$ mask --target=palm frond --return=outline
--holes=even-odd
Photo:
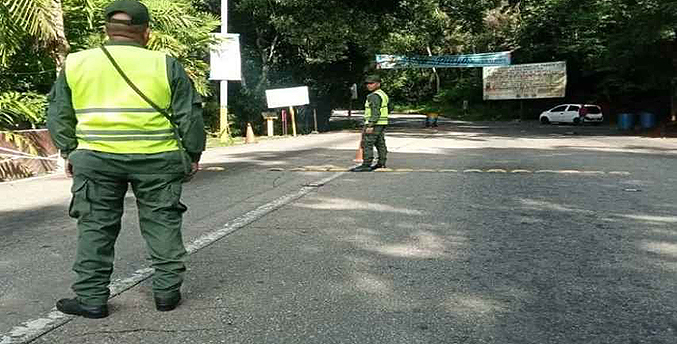
[[[11,179],[31,177],[34,173],[25,164],[11,158],[11,156],[4,158],[0,156],[0,181],[11,180]],[[39,155],[39,149],[35,142],[28,137],[18,132],[4,131],[6,132],[0,132],[0,139],[14,145],[18,150],[26,152],[32,155]]]
[[[46,102],[46,96],[33,93],[22,93],[10,91],[0,94],[0,128],[13,129],[21,125],[29,124],[33,127],[44,122],[44,117]]]
[[[29,137],[24,135],[20,132],[5,131],[1,132],[4,141],[11,143],[20,151],[28,153],[28,154],[38,156],[39,154],[39,148],[36,144],[36,142]]]
[[[53,4],[52,0],[4,0],[0,2],[0,7],[3,7],[8,15],[8,19],[19,28],[43,41],[48,41],[56,38],[57,33],[52,19],[53,13]]]
[[[149,49],[164,52],[175,57],[179,57],[183,55],[188,50],[188,46],[179,40],[173,35],[168,34],[163,32],[155,31],[151,34],[150,40],[147,45]]]

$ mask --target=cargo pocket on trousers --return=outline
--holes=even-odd
[[[89,213],[91,210],[91,204],[88,197],[88,188],[89,190],[88,181],[86,178],[78,177],[74,176],[72,185],[71,190],[72,196],[71,201],[69,207],[69,215],[73,218],[79,218],[84,215]]]
[[[181,182],[177,183],[170,183],[168,187],[169,187],[169,195],[171,196],[173,208],[182,214],[188,210],[187,206],[183,204],[180,200],[182,191],[182,186]]]

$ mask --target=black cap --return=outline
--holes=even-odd
[[[109,4],[104,11],[105,17],[107,22],[112,22],[130,25],[141,25],[148,24],[150,20],[149,12],[146,6],[140,2],[135,0],[118,0]],[[128,14],[132,19],[128,21],[120,20],[111,20],[111,18],[114,14],[121,12]]]
[[[376,75],[370,75],[365,78],[365,83],[381,83],[381,79],[380,76]]]

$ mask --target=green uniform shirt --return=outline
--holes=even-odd
[[[63,69],[57,79],[48,97],[49,104],[47,120],[47,126],[55,144],[76,168],[88,169],[118,173],[183,173],[184,169],[180,151],[174,151],[152,154],[119,154],[99,152],[90,150],[76,149],[78,145],[75,130],[77,121],[73,107],[71,91],[68,85]],[[196,91],[182,66],[175,58],[167,56],[167,73],[172,93],[171,100],[171,113],[173,121],[177,126],[184,146],[192,161],[197,162],[205,148],[206,139],[202,114],[201,97]],[[139,43],[130,42],[110,41],[106,45],[127,45],[143,48]]]
[[[382,99],[377,93],[373,92],[367,96],[367,100],[370,105],[371,111],[371,118],[365,118],[365,126],[372,126],[376,125],[379,120],[381,113],[380,108],[381,110]],[[388,104],[388,112],[392,112],[393,108],[393,104],[391,100]]]

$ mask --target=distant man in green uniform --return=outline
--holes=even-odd
[[[66,174],[73,177],[72,194],[69,215],[77,219],[78,243],[73,269],[77,277],[72,287],[77,297],[59,300],[56,305],[61,312],[92,318],[107,317],[110,279],[113,268],[115,242],[121,229],[124,199],[129,183],[136,197],[141,231],[147,245],[154,270],[152,285],[157,311],[171,311],[181,300],[180,288],[184,279],[186,251],[182,239],[182,215],[188,208],[180,202],[183,181],[197,172],[201,154],[205,147],[201,101],[185,71],[177,60],[162,53],[144,49],[150,34],[148,9],[137,0],[121,0],[111,3],[105,10],[106,30],[109,40],[104,46],[125,75],[155,106],[146,101],[125,80],[100,47],[70,54],[50,94],[47,124],[53,140],[66,160]]]
[[[370,75],[365,80],[366,86],[370,93],[367,97],[365,105],[364,126],[362,138],[363,154],[363,162],[361,166],[356,167],[351,171],[358,172],[365,172],[372,171],[379,168],[385,168],[387,159],[387,149],[385,139],[385,131],[388,124],[388,117],[393,107],[387,95],[381,88],[381,78],[376,75]],[[378,154],[378,162],[372,166],[372,162],[374,158],[373,148],[376,147]]]

